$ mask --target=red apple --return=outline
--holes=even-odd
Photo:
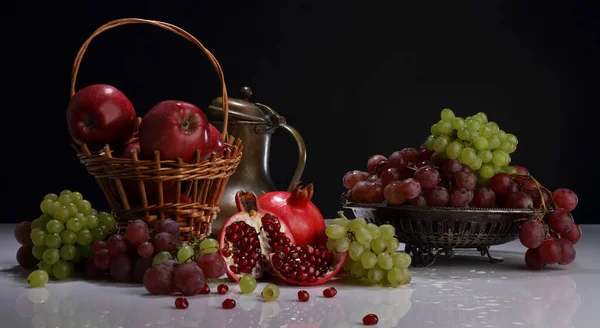
[[[104,84],[95,84],[83,88],[77,91],[70,99],[67,110],[67,121],[69,133],[76,144],[80,145],[87,144],[88,148],[95,150],[100,148],[108,144],[117,148],[132,137],[136,123],[136,113],[133,106],[126,96],[119,90],[112,86]]]
[[[185,162],[191,162],[197,149],[202,153],[207,153],[209,141],[209,123],[205,114],[196,106],[186,102],[174,100],[167,100],[156,104],[143,118],[139,130],[139,141],[141,148],[142,154],[151,159],[154,151],[159,149],[161,160],[174,160],[179,157]]]
[[[223,156],[225,148],[225,144],[222,137],[221,133],[217,130],[215,126],[209,123],[209,144],[207,148],[208,152],[201,156],[201,160],[208,158],[214,151],[217,158]]]

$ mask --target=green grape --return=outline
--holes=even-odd
[[[480,158],[476,156],[472,162],[468,164],[470,168],[474,171],[480,170],[479,169],[482,165],[483,164],[481,159]]]
[[[74,245],[77,240],[77,236],[75,232],[69,230],[65,230],[60,233],[60,235],[63,245]]]
[[[501,130],[499,130],[494,134],[501,140],[499,141],[503,141],[505,140],[507,135],[505,131]]]
[[[275,301],[277,300],[280,294],[280,290],[279,287],[273,284],[267,284],[263,289],[261,293],[262,297],[268,302]]]
[[[335,248],[336,240],[338,239],[328,238],[327,242],[326,243],[326,247],[329,251],[333,251]]]
[[[471,131],[471,140],[475,140],[480,137],[479,133],[476,131]]]
[[[502,171],[504,167],[497,166],[493,165],[494,172],[495,174],[501,172],[502,172]]]
[[[366,250],[361,257],[360,262],[365,269],[369,269],[374,267],[376,265],[377,261],[377,254],[376,256],[373,252],[367,251]]]
[[[59,260],[52,266],[53,276],[59,280],[67,279],[67,278],[71,277],[73,269],[71,265],[67,261],[63,260]]]
[[[92,209],[88,215],[91,215],[98,216],[99,213],[98,212],[96,209],[92,208]]]
[[[488,164],[483,164],[479,170],[479,174],[480,174],[482,178],[488,179],[494,176],[495,172],[494,173],[494,168],[492,165]]]
[[[492,136],[488,138],[488,149],[495,149],[500,146],[501,142],[499,138],[495,135],[492,135]]]
[[[473,144],[476,149],[481,150],[487,149],[489,145],[487,138],[486,138],[482,136],[474,140]]]
[[[480,125],[481,125],[479,121],[475,120],[468,120],[470,121],[466,121],[466,128],[472,133],[479,130]]]
[[[356,278],[360,278],[366,276],[367,272],[367,269],[364,268],[361,262],[362,261],[358,261],[353,263],[350,272],[351,276],[355,277]]]
[[[389,254],[384,252],[385,253],[379,253],[377,256],[377,262],[378,266],[385,270],[388,270],[392,268],[393,267],[393,263],[392,259]]]
[[[240,278],[239,285],[240,291],[244,294],[248,294],[254,292],[257,286],[257,282],[253,276],[249,275],[244,275]]]
[[[478,131],[480,135],[481,136],[487,138],[491,137],[493,135],[493,131],[490,127],[485,124],[483,125],[481,125]]]
[[[54,200],[50,199],[44,199],[40,204],[40,208],[43,214],[52,214],[53,206],[55,202]]]
[[[28,275],[27,280],[28,284],[32,287],[41,287],[45,285],[48,281],[49,277],[46,271],[42,270],[35,270]]]
[[[510,145],[509,151],[506,153],[510,154],[513,153],[516,149],[516,144],[512,143]]]
[[[465,127],[465,121],[464,119],[460,117],[457,117],[452,120],[452,127],[457,131]]]
[[[375,254],[379,254],[385,251],[386,250],[387,242],[387,241],[380,238],[376,238],[378,239],[373,239],[371,242],[371,249]]]
[[[512,144],[510,141],[506,140],[503,140],[500,145],[497,149],[498,150],[502,151],[506,153],[509,153],[512,148]]]
[[[32,229],[31,234],[30,232],[30,237],[34,246],[43,246],[45,245],[45,241],[46,233],[43,231],[39,229]]]
[[[440,133],[445,134],[449,134],[454,130],[450,121],[446,121],[442,120],[437,123],[437,129]]]
[[[412,258],[405,252],[395,252],[390,254],[393,264],[394,267],[403,268],[408,268],[412,262]]]
[[[355,231],[355,240],[364,245],[365,245],[371,242],[372,238],[370,233],[369,232],[365,227],[362,227]]]
[[[100,240],[104,240],[107,236],[104,232],[100,227],[95,227],[97,228],[89,229],[91,234],[94,241]]]
[[[352,272],[351,271],[351,268],[354,263],[355,263],[352,259],[348,258],[344,263],[343,266],[343,270],[348,273]]]
[[[78,244],[83,246],[90,245],[93,241],[93,237],[90,232],[89,229],[85,228],[86,229],[82,229],[78,232],[77,233],[77,242]]]
[[[41,260],[43,259],[43,254],[44,252],[47,248],[44,246],[33,246],[32,249],[32,254],[36,259]]]
[[[194,250],[192,246],[188,245],[183,245],[177,252],[177,259],[179,263],[183,263],[187,261],[192,259],[194,255]]]
[[[433,150],[436,152],[440,153],[444,153],[450,141],[450,136],[446,135],[441,135],[436,138],[436,139],[433,144]]]
[[[481,159],[482,163],[487,163],[491,162],[492,158],[492,152],[489,150],[479,150],[477,153],[477,157],[479,157]]]
[[[467,165],[472,162],[474,161],[477,156],[474,149],[473,148],[465,147],[461,152],[460,161]]]
[[[69,217],[74,217],[78,212],[78,208],[75,203],[70,203],[66,205],[66,206],[69,212]]]
[[[44,252],[42,256],[44,262],[45,262],[51,265],[55,264],[60,258],[60,253],[58,249],[54,248],[49,248],[44,251]]]
[[[76,206],[77,205],[79,212],[84,214],[88,214],[91,212],[92,208],[91,203],[87,200],[82,199],[75,202]]]
[[[487,114],[486,114],[483,112],[479,112],[475,115],[481,119],[482,123],[487,123],[488,121],[488,119]]]
[[[368,223],[366,226],[367,230],[370,232],[372,239],[376,239],[380,237],[381,233],[379,228],[380,227],[373,223]]]
[[[169,260],[173,259],[172,254],[166,251],[162,251],[160,252],[154,256],[152,263],[152,265],[155,265],[160,264],[168,260]]]
[[[367,224],[366,220],[363,218],[357,218],[350,220],[350,221],[347,225],[347,229],[350,231],[356,232],[359,229],[366,226]]]
[[[432,150],[433,148],[433,144],[435,140],[436,137],[433,135],[429,135],[431,136],[428,136],[424,143],[424,145],[427,150]]]
[[[61,258],[68,261],[72,260],[75,258],[77,251],[77,249],[72,245],[63,245],[60,249],[59,251],[60,255]]]
[[[87,258],[93,256],[92,245],[87,245],[83,246],[79,245],[77,247],[76,245],[78,255],[80,254],[85,257]]]
[[[463,146],[461,142],[454,140],[456,141],[453,141],[447,146],[446,151],[446,155],[451,159],[457,159],[461,154],[461,152],[463,148]]]
[[[444,108],[441,112],[441,119],[445,121],[451,121],[455,118],[455,114],[454,113],[451,109],[447,108]]]
[[[53,219],[48,222],[46,226],[46,230],[51,233],[59,233],[63,231],[64,229],[65,228],[63,223],[57,220]]]
[[[41,226],[42,220],[38,218],[39,219],[34,219],[31,223],[31,230],[40,229],[41,229]]]
[[[499,131],[499,127],[497,123],[493,121],[489,121],[486,125],[487,126],[491,129],[494,134],[498,132]]]
[[[376,266],[368,270],[367,275],[367,279],[371,282],[376,283],[381,281],[384,277],[386,272],[385,273],[384,269],[378,266]]]
[[[212,238],[204,238],[199,245],[199,249],[202,255],[210,253],[214,253],[218,252],[219,249],[219,245],[218,241]]]
[[[103,211],[102,211],[98,213],[99,224],[107,226],[110,230],[112,230],[116,228],[116,221],[113,215],[107,212]]]
[[[359,261],[361,257],[365,250],[365,247],[361,244],[356,241],[352,241],[349,246],[349,250],[348,248],[350,258],[355,261]]]
[[[85,222],[88,229],[93,229],[98,227],[99,225],[99,220],[97,215],[90,214],[90,215],[85,216]]]
[[[47,263],[46,262],[42,260],[38,265],[39,269],[44,271],[47,272],[48,275],[51,276],[53,275],[52,265]]]
[[[338,239],[342,237],[346,234],[346,227],[338,225],[330,225],[326,227],[325,232],[325,233],[329,238],[334,239]]]
[[[70,216],[69,211],[66,206],[60,203],[54,203],[60,205],[55,205],[53,211],[53,218],[61,222],[66,222],[69,217]]]
[[[441,134],[439,130],[438,131],[437,123],[436,123],[431,126],[430,131],[431,135],[437,136]]]
[[[62,244],[62,240],[59,234],[47,234],[44,239],[44,245],[49,248],[59,249]]]
[[[408,284],[412,279],[412,275],[408,269],[406,268],[402,268],[394,267],[387,272],[387,276],[388,280],[392,286],[396,286]]]
[[[59,196],[59,202],[65,206],[73,202],[73,201],[70,195],[64,194]]]
[[[53,193],[49,193],[44,196],[44,200],[47,200],[58,201],[59,197],[57,194]]]
[[[339,253],[343,253],[347,251],[348,251],[350,244],[350,239],[347,237],[345,236],[341,238],[336,240],[336,242],[334,246],[335,251]]]
[[[507,174],[512,175],[517,174],[517,169],[513,166],[505,166],[502,171]]]
[[[398,248],[400,244],[398,239],[396,238],[391,238],[387,240],[386,251],[388,253],[395,252]]]
[[[346,227],[346,225],[349,221],[348,219],[344,218],[336,218],[332,220],[331,219],[330,225],[338,225],[344,227]]]
[[[514,144],[518,144],[518,140],[516,136],[513,134],[508,133],[507,135],[506,133],[506,140]]]
[[[384,240],[387,240],[393,238],[396,232],[395,229],[395,227],[389,224],[384,224],[380,226],[380,230],[381,234],[380,238]]]
[[[72,192],[69,190],[63,190],[61,191],[59,196],[62,195],[70,195]]]
[[[494,165],[501,166],[505,166],[507,165],[509,160],[508,158],[508,154],[501,150],[494,150],[492,153],[492,162]]]
[[[461,140],[469,140],[471,137],[471,133],[469,129],[465,128],[462,128],[457,131],[457,137]]]
[[[83,222],[77,218],[73,217],[68,220],[66,224],[66,228],[71,231],[76,232],[80,231],[84,226]]]
[[[83,200],[81,199],[83,199],[83,195],[79,192],[72,192],[70,195],[73,201]]]

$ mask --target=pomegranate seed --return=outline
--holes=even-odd
[[[208,285],[206,284],[205,283],[202,289],[201,288],[200,294],[208,294],[210,293],[210,289]]]
[[[337,290],[333,287],[331,287],[324,290],[323,291],[323,296],[327,298],[331,298],[335,296],[337,294]]]
[[[301,302],[307,302],[309,299],[309,294],[308,292],[304,290],[300,290],[298,293],[298,300]]]
[[[366,325],[374,325],[378,323],[378,319],[377,315],[373,314],[367,314],[367,315],[363,317],[363,324]]]
[[[219,294],[223,294],[227,293],[228,289],[228,286],[225,284],[220,284],[219,286],[218,284],[217,290]]]
[[[188,308],[189,304],[186,298],[182,298],[180,297],[175,300],[175,307],[178,309],[184,309]]]
[[[233,309],[236,305],[236,301],[232,299],[225,299],[222,303],[222,307],[225,309]]]

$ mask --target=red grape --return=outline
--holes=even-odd
[[[108,249],[102,249],[98,251],[93,255],[93,262],[94,264],[98,269],[103,271],[109,269],[111,260],[111,255]]]
[[[382,173],[380,177],[383,188],[393,181],[395,181],[399,179],[399,175],[397,169],[393,168],[389,168],[385,169]]]
[[[421,192],[421,186],[417,180],[413,178],[409,178],[404,180],[400,182],[400,184],[402,195],[405,199],[412,199],[418,196]]]
[[[420,168],[415,171],[414,177],[419,183],[422,188],[429,189],[435,187],[440,181],[440,175],[438,170],[433,167],[429,166],[425,166]]]
[[[24,246],[33,246],[33,243],[30,237],[31,231],[31,222],[29,221],[22,221],[15,227],[14,234],[16,241],[20,244]]]
[[[203,255],[198,259],[197,264],[202,270],[204,274],[207,279],[215,279],[219,278],[225,274],[227,265],[223,257],[216,253],[208,253]]]
[[[473,173],[465,172],[459,172],[456,176],[456,186],[459,188],[463,188],[467,190],[475,190],[475,189],[477,185],[477,180],[474,174]]]
[[[398,180],[404,180],[410,178],[412,178],[414,175],[414,170],[410,169],[406,168],[408,169],[406,169],[402,171],[398,171],[399,176]]]
[[[521,226],[519,232],[519,238],[521,242],[525,247],[530,248],[537,248],[545,241],[546,231],[544,225],[539,220],[534,219],[524,222]]]
[[[461,172],[463,172],[472,173],[472,169],[467,165],[466,164],[462,164],[462,167]]]
[[[342,180],[344,187],[348,189],[352,189],[357,182],[362,181],[367,179],[368,173],[366,172],[361,171],[357,170],[352,170],[354,171],[350,171],[345,174]]]
[[[406,200],[403,195],[402,191],[403,189],[402,185],[403,181],[393,181],[384,188],[384,196],[386,201],[391,205],[398,205],[403,204]]]
[[[146,271],[148,269],[152,266],[152,258],[146,258],[140,257],[136,259],[133,269],[132,276],[132,282],[137,283],[143,283],[143,278]]]
[[[543,242],[538,249],[539,254],[542,260],[547,264],[554,264],[558,262],[561,258],[562,254],[561,248],[558,242],[552,239],[548,239]]]
[[[546,264],[542,258],[540,257],[539,252],[537,248],[533,249],[531,248],[529,249],[528,249],[525,255],[525,262],[529,269],[534,270],[539,270],[545,267],[547,265]]]
[[[179,233],[179,225],[174,220],[170,219],[162,219],[164,220],[160,220],[154,225],[155,233],[159,234],[157,233],[165,232],[177,237]]]
[[[449,197],[448,190],[443,187],[437,186],[433,188],[425,190],[423,195],[426,201],[428,206],[444,206],[448,203]]]
[[[576,254],[576,250],[572,243],[568,240],[563,238],[561,238],[557,240],[557,242],[560,246],[561,250],[561,257],[559,261],[558,260],[558,264],[562,265],[566,265],[571,263],[575,260]]]
[[[145,272],[143,278],[143,284],[147,291],[151,294],[158,295],[171,294],[175,289],[174,281],[173,277],[174,271],[174,267],[171,265],[165,262],[160,264],[154,265],[148,268]]]
[[[373,182],[365,181],[360,181],[353,187],[352,192],[352,196],[355,202],[364,203],[379,203],[385,200],[383,193],[383,189],[381,184]]]
[[[419,160],[430,160],[432,155],[433,155],[434,151],[432,150],[428,150],[424,149],[420,151]]]
[[[408,147],[400,150],[400,151],[404,156],[408,163],[414,163],[418,162],[420,156],[420,152],[416,149],[414,148]]]
[[[138,254],[143,258],[147,258],[151,257],[154,253],[154,247],[152,243],[147,241],[138,245],[137,250]]]
[[[528,175],[530,174],[528,170],[524,167],[516,165],[512,166],[515,167],[518,175]],[[520,177],[516,177],[515,180],[516,181],[521,184],[523,184],[527,181],[526,178]]]
[[[553,194],[553,199],[554,203],[557,207],[562,208],[568,211],[573,211],[576,207],[578,203],[578,197],[572,190],[565,188],[560,188],[555,190]]]
[[[541,208],[542,202],[541,200],[540,191],[536,189],[534,190],[523,190],[531,197],[533,201],[533,206],[536,208]],[[551,193],[547,190],[545,189],[541,189],[544,198],[545,204],[548,208],[552,203],[552,197]]]
[[[147,241],[149,234],[148,226],[144,221],[140,219],[136,219],[127,226],[126,231],[126,237],[128,242],[133,245],[137,246],[146,241]]]
[[[509,175],[505,173],[496,173],[489,181],[488,186],[493,190],[496,195],[500,195],[504,196],[508,194],[512,183],[512,181]]]
[[[481,187],[474,190],[473,201],[473,206],[483,208],[490,208],[495,206],[496,196],[494,192],[490,188],[486,187]]]
[[[458,160],[454,159],[450,159],[443,164],[442,167],[443,172],[446,177],[453,178],[461,171],[462,167],[462,165]]]
[[[523,190],[525,191],[530,190],[536,190],[537,192],[537,185],[533,180],[530,180],[526,181],[521,185]]]
[[[409,204],[415,206],[427,206],[427,203],[423,194],[421,194],[415,198],[408,201]]]
[[[399,151],[395,151],[390,155],[389,159],[389,163],[391,167],[395,168],[399,171],[402,171],[406,169],[408,165],[408,162],[404,154]]]
[[[122,254],[111,259],[110,268],[110,274],[116,281],[121,282],[130,282],[132,278],[133,266],[132,260],[126,255]]]
[[[111,255],[111,256],[115,257],[121,254],[125,254],[127,250],[127,243],[125,239],[122,235],[116,234],[110,236],[107,242],[107,249]]]
[[[509,194],[506,198],[505,203],[505,207],[508,208],[532,208],[533,206],[533,201],[531,197],[526,193],[521,191],[517,191],[519,192],[514,192]]]
[[[29,245],[22,245],[18,250],[16,254],[16,259],[19,265],[24,268],[30,270],[37,269],[37,266],[40,261],[34,257],[32,252],[33,246]]]
[[[508,190],[508,194],[518,192],[521,190],[521,186],[518,182],[514,181],[513,180]]]
[[[573,244],[577,244],[581,238],[582,234],[581,228],[580,228],[578,224],[576,224],[562,237],[568,240]]]
[[[467,190],[463,188],[459,188],[461,189],[452,189],[449,195],[449,204],[450,206],[459,207],[464,207],[468,206],[471,202],[473,198],[474,194],[473,191]]]
[[[95,254],[99,251],[107,248],[107,244],[106,242],[101,240],[98,240],[94,242],[92,246],[92,253]]]
[[[185,263],[179,265],[175,268],[173,276],[176,288],[180,292],[184,295],[189,296],[199,294],[203,287],[206,281],[203,273],[201,269],[194,263]]]
[[[157,254],[162,251],[166,251],[171,253],[176,250],[176,245],[180,242],[173,235],[167,232],[162,232],[155,234],[151,241],[154,247],[154,253]]]
[[[561,208],[556,208],[548,214],[547,219],[548,225],[555,231],[560,234],[563,234],[567,232],[572,228],[575,223],[573,218],[569,211]]]
[[[385,161],[389,160],[384,156],[382,155],[372,155],[374,156],[370,157],[367,163],[367,170],[369,173],[373,173],[376,172],[378,162]]]
[[[432,161],[428,160],[421,160],[423,161],[419,161],[416,165],[417,168],[425,167],[427,166],[434,167],[435,165]]]

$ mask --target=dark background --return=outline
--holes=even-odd
[[[573,214],[578,223],[597,223],[595,210],[599,180],[597,172],[598,132],[598,92],[600,27],[597,8],[585,2],[465,1],[416,2],[398,1],[313,1],[234,2],[178,1],[165,6],[166,1],[79,1],[71,4],[4,1],[2,12],[2,152],[2,183],[5,194],[1,222],[29,221],[41,214],[38,205],[46,193],[69,189],[83,192],[96,208],[108,208],[103,196],[72,151],[64,114],[69,99],[70,71],[76,52],[94,29],[115,18],[134,17],[163,20],[182,27],[198,38],[214,53],[223,67],[231,96],[238,96],[237,90],[246,85],[254,89],[254,100],[270,105],[304,136],[309,155],[302,181],[316,185],[314,201],[326,217],[332,217],[339,208],[342,175],[350,169],[364,169],[369,156],[376,153],[388,154],[405,146],[418,147],[428,135],[431,124],[439,120],[439,111],[447,106],[463,117],[483,110],[506,131],[514,133],[520,141],[512,163],[524,165],[548,188],[570,187],[579,195],[580,204]],[[204,54],[190,43],[170,32],[148,25],[129,25],[103,33],[92,42],[81,67],[77,88],[98,82],[115,85],[127,94],[141,117],[154,103],[167,99],[181,99],[205,108],[220,92],[217,76]],[[272,167],[273,178],[279,188],[285,188],[294,170],[296,149],[292,138],[282,130],[274,135]]]

